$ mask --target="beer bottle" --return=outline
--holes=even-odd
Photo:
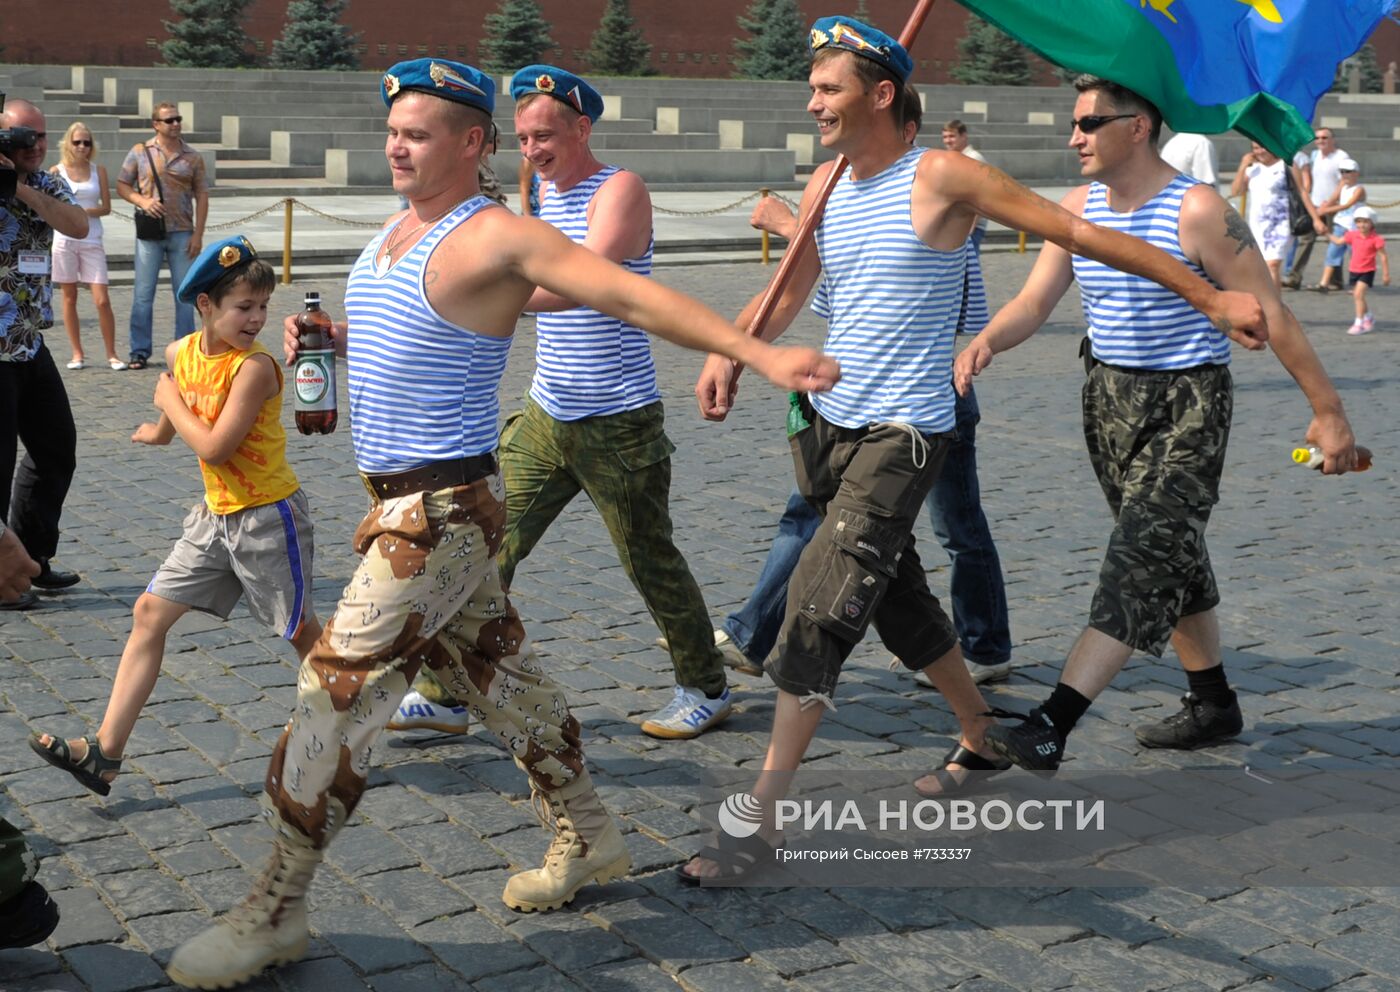
[[[1292,455],[1293,461],[1297,464],[1306,468],[1321,469],[1324,462],[1324,456],[1321,450],[1315,446],[1294,448]],[[1357,464],[1354,471],[1367,471],[1372,465],[1372,452],[1367,448],[1360,446],[1356,446],[1357,458]]]
[[[338,421],[335,369],[335,353],[331,338],[332,320],[320,307],[320,293],[308,292],[305,296],[305,308],[296,318],[299,341],[293,372],[295,421],[298,430],[304,434],[326,434],[334,431]]]

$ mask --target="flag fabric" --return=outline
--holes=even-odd
[[[1318,101],[1331,87],[1338,63],[1354,54],[1396,4],[1396,0],[957,0],[963,6],[1060,66],[1112,80],[1156,104],[1172,130],[1211,134],[1237,129],[1286,159],[1312,138],[1312,121]]]

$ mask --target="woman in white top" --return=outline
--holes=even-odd
[[[85,368],[77,306],[78,282],[85,283],[91,290],[107,355],[107,363],[112,370],[123,370],[127,366],[115,355],[115,321],[108,290],[108,272],[100,218],[110,213],[111,207],[107,171],[95,161],[97,148],[91,132],[82,122],[74,122],[67,129],[61,142],[61,163],[49,171],[63,178],[73,190],[77,202],[90,217],[88,236],[83,239],[71,239],[55,231],[52,248],[52,280],[61,289],[63,319],[72,350],[72,360],[66,364],[69,369]]]
[[[1319,213],[1331,213],[1332,236],[1340,238],[1354,226],[1355,210],[1366,202],[1366,189],[1359,181],[1359,167],[1353,158],[1345,158],[1338,163],[1340,182],[1332,197],[1318,208]],[[1332,287],[1334,278],[1346,260],[1347,246],[1333,243],[1329,246],[1325,260],[1325,265],[1318,290],[1326,292]]]
[[[1293,241],[1289,212],[1289,199],[1287,186],[1288,170],[1292,167],[1256,141],[1242,159],[1234,177],[1231,195],[1238,196],[1247,191],[1245,211],[1249,228],[1262,253],[1276,284],[1280,285],[1282,262]],[[1299,182],[1300,178],[1295,168],[1293,174],[1294,181]]]

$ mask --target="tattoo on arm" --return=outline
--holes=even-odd
[[[1234,253],[1238,255],[1249,249],[1257,247],[1255,239],[1248,225],[1236,210],[1232,207],[1227,206],[1224,217],[1226,236],[1238,243]]]
[[[430,269],[424,274],[424,283],[425,287],[433,285],[437,280],[439,276],[438,270]]]
[[[1223,315],[1219,315],[1212,320],[1213,325],[1219,332],[1228,337],[1231,336],[1234,329],[1232,323],[1229,318]]]

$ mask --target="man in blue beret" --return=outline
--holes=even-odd
[[[516,570],[567,504],[583,491],[601,514],[627,574],[646,605],[671,653],[676,682],[671,702],[641,723],[642,732],[663,739],[693,738],[726,718],[732,712],[723,656],[716,647],[701,590],[673,539],[669,503],[672,443],[664,431],[664,412],[647,334],[626,322],[542,289],[535,292],[526,309],[537,312],[536,369],[525,408],[508,418],[501,437],[500,460],[507,493],[507,529],[498,562],[507,589]],[[552,65],[528,65],[514,74],[510,89],[515,101],[515,128],[523,156],[542,178],[540,217],[581,245],[639,275],[651,274],[653,237],[650,195],[640,176],[600,162],[589,149],[591,127],[604,110],[601,96],[582,78]],[[420,723],[442,730],[461,708],[423,674],[390,726],[407,730]]]
[[[372,505],[353,538],[361,560],[340,602],[299,671],[296,707],[271,759],[262,802],[275,835],[273,857],[249,896],[214,925],[176,949],[169,977],[188,988],[226,988],[305,954],[308,938],[305,896],[323,852],[353,813],[365,789],[372,747],[420,668],[426,665],[513,754],[555,833],[541,868],[512,876],[502,900],[521,912],[559,908],[589,882],[616,879],[631,867],[627,847],[594,790],[584,762],[580,729],[560,688],[543,670],[501,583],[495,559],[505,535],[505,495],[496,459],[499,384],[516,322],[538,287],[629,321],[694,350],[719,350],[755,367],[783,388],[827,389],[840,377],[836,364],[812,349],[775,349],[737,333],[731,323],[698,302],[612,264],[536,219],[519,217],[480,194],[478,168],[491,140],[494,85],[474,67],[438,59],[421,59],[393,66],[380,88],[388,111],[386,153],[393,185],[409,202],[366,247],[349,276],[345,297],[348,322],[332,328],[332,346],[347,359],[352,444]],[[284,345],[289,362],[298,347],[295,320],[287,318]]]
[[[930,591],[911,537],[911,527],[948,454],[955,424],[952,353],[972,228],[979,213],[1159,282],[1178,293],[1240,340],[1265,331],[1258,302],[1251,294],[1222,292],[1156,247],[1082,221],[990,167],[959,153],[907,146],[899,106],[913,63],[898,41],[849,17],[826,17],[811,28],[810,111],[824,146],[849,158],[850,172],[837,183],[817,228],[817,251],[805,254],[764,333],[770,339],[783,333],[822,274],[829,308],[827,349],[842,358],[844,379],[828,394],[796,397],[788,420],[800,491],[824,516],[792,575],[787,611],[777,652],[765,667],[780,689],[764,774],[751,792],[771,810],[800,761],[833,698],[842,664],[873,623],[885,644],[909,670],[924,672],[949,703],[961,726],[960,740],[938,771],[919,782],[924,795],[956,793],[970,772],[1009,768],[985,740],[993,719],[961,656],[954,626]],[[741,841],[726,836],[681,868],[683,879],[736,878],[752,866],[770,864],[776,835],[771,819],[760,832]],[[729,359],[711,355],[695,389],[703,417],[725,418],[735,395],[737,369]],[[809,215],[833,165],[819,166],[803,195],[799,216]],[[737,320],[747,327],[760,302],[755,296]]]

